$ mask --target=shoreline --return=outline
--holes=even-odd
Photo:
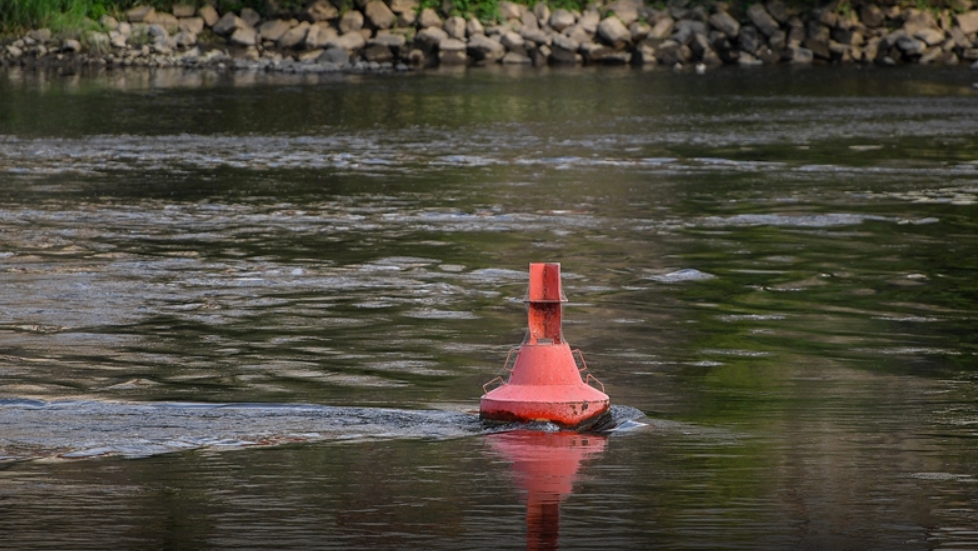
[[[221,13],[213,7],[174,6],[171,12],[158,12],[147,5],[128,10],[123,21],[104,15],[98,24],[103,31],[87,31],[76,36],[59,36],[46,29],[34,29],[21,36],[0,39],[0,67],[51,69],[158,67],[321,74],[334,73],[403,72],[432,67],[504,65],[541,67],[610,65],[657,66],[701,72],[720,66],[799,65],[945,65],[978,68],[978,7],[962,0],[965,9],[957,13],[865,3],[855,7],[845,4],[805,10],[789,9],[781,0],[753,3],[737,18],[723,2],[689,8],[677,2],[658,10],[639,0],[620,0],[580,12],[549,8],[544,2],[531,7],[500,1],[500,19],[489,26],[476,19],[442,15],[430,8],[420,9],[417,0],[369,0],[343,13],[326,0],[317,0],[298,13],[278,14],[265,18],[249,8]]]

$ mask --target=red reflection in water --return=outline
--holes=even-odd
[[[572,493],[577,474],[582,462],[603,452],[607,441],[606,436],[565,431],[557,432],[546,432],[521,430],[490,435],[486,437],[493,449],[511,462],[513,470],[520,486],[527,491],[527,550],[558,550],[559,530],[559,503]]]

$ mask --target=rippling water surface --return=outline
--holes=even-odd
[[[978,542],[978,102],[967,69],[809,69],[723,70],[702,76],[662,71],[468,71],[385,77],[317,78],[162,71],[67,76],[0,72],[0,529],[4,549],[679,549],[976,549]],[[620,428],[604,434],[560,433],[544,425],[510,432],[486,431],[474,415],[483,383],[500,373],[508,349],[522,341],[527,262],[561,261],[568,298],[564,329],[619,408]]]

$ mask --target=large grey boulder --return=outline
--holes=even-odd
[[[245,7],[240,10],[240,17],[248,26],[253,27],[257,26],[261,19],[261,18],[257,11],[249,7]]]
[[[550,59],[551,63],[558,65],[579,65],[583,63],[583,56],[576,51],[566,50],[562,48],[554,47]]]
[[[601,20],[600,14],[596,11],[591,10],[582,14],[578,21],[577,25],[590,35],[594,35]]]
[[[188,18],[183,18],[179,19],[178,27],[178,31],[192,33],[196,35],[201,33],[203,31],[205,23],[202,17],[190,17]]]
[[[218,22],[220,17],[216,9],[210,5],[203,5],[198,9],[197,13],[205,22],[208,27],[213,27]]]
[[[520,31],[520,35],[527,41],[539,45],[549,45],[552,41],[552,35],[543,30],[538,28],[534,29],[528,29],[525,27]]]
[[[439,44],[438,50],[439,62],[444,65],[461,65],[467,63],[467,58],[466,51],[467,47],[465,42],[459,39],[450,37],[442,40]]]
[[[289,22],[279,19],[275,19],[264,22],[259,26],[258,30],[262,38],[273,42],[277,41],[287,32],[292,28]]]
[[[706,34],[707,30],[706,26],[703,22],[689,19],[685,19],[678,22],[675,27],[675,33],[669,38],[681,44],[688,44],[695,34]]]
[[[546,24],[549,20],[551,16],[551,12],[547,4],[541,1],[536,3],[533,8],[533,12],[540,24],[542,25]]]
[[[648,37],[654,39],[666,39],[673,33],[675,21],[670,16],[664,16],[657,21],[652,27],[648,34]]]
[[[907,55],[920,55],[925,51],[927,46],[926,43],[921,40],[908,36],[903,36],[897,39],[896,46]]]
[[[363,14],[357,10],[348,10],[340,19],[338,27],[341,35],[351,32],[358,31],[363,28],[364,20]]]
[[[655,49],[655,56],[661,64],[672,67],[678,64],[683,64],[687,62],[688,58],[692,57],[692,51],[687,47],[678,43],[673,40],[666,40]]]
[[[322,21],[331,21],[336,19],[340,16],[338,9],[331,3],[327,0],[316,0],[303,11],[304,18],[314,23]]]
[[[500,43],[506,48],[511,51],[522,49],[525,44],[525,39],[520,34],[513,31],[509,31],[500,35]]]
[[[351,53],[361,51],[366,45],[366,40],[360,32],[356,31],[351,31],[330,40],[325,45],[326,49],[335,48],[341,48]]]
[[[522,15],[522,11],[519,5],[507,0],[498,2],[498,7],[501,19],[505,21],[513,19],[520,19]]]
[[[737,41],[739,48],[742,52],[746,52],[752,54],[756,53],[757,51],[763,43],[758,31],[754,26],[742,26]]]
[[[227,12],[213,25],[212,29],[214,33],[223,36],[231,35],[235,30],[247,26],[243,20],[232,12]]]
[[[254,27],[248,26],[237,28],[234,32],[233,32],[229,40],[234,45],[247,47],[256,45],[258,41],[258,32]]]
[[[346,49],[339,47],[331,47],[324,50],[317,60],[320,63],[327,63],[339,66],[344,66],[349,64],[350,60],[350,54]]]
[[[98,22],[101,27],[107,31],[114,30],[116,29],[119,23],[117,19],[111,16],[106,14],[99,18]]]
[[[760,3],[755,3],[750,6],[747,11],[747,16],[751,21],[765,36],[769,37],[780,30],[780,24],[770,15],[765,7]]]
[[[731,38],[735,38],[739,35],[740,27],[739,22],[727,13],[723,11],[719,11],[709,16],[708,23]]]
[[[279,38],[277,42],[277,46],[284,49],[293,48],[302,44],[304,44],[306,37],[311,26],[308,22],[304,21],[290,29]]]
[[[304,47],[308,50],[312,50],[324,47],[331,40],[339,36],[337,30],[330,25],[327,21],[320,21],[310,26],[304,41]]]
[[[864,4],[859,8],[859,17],[863,24],[867,27],[873,28],[882,27],[885,21],[885,16],[882,10],[874,3],[870,3]]]
[[[832,58],[832,53],[830,49],[830,39],[819,37],[805,39],[803,43],[804,47],[811,51],[818,58],[827,60]]]
[[[468,54],[475,60],[485,62],[495,62],[504,56],[506,52],[505,47],[500,43],[482,34],[469,36],[467,47]]]
[[[169,34],[174,34],[179,31],[179,19],[168,13],[157,13],[154,19],[153,23],[161,26],[166,29]]]
[[[966,13],[958,14],[956,17],[957,24],[965,35],[969,35],[978,32],[978,10],[974,10]]]
[[[951,29],[950,34],[951,38],[954,42],[954,45],[959,48],[971,48],[971,42],[961,29],[960,26],[956,26]]]
[[[620,19],[626,26],[639,19],[639,10],[645,6],[643,0],[617,0],[606,7]]]
[[[597,28],[597,36],[605,43],[617,50],[623,49],[631,42],[631,33],[619,18],[615,16],[609,16],[600,22]]]
[[[185,50],[191,48],[197,44],[197,34],[182,29],[174,38],[174,43],[176,47]]]
[[[466,23],[465,19],[459,16],[453,16],[446,19],[443,25],[443,30],[445,30],[449,37],[457,39],[464,39],[466,36]]]
[[[415,35],[414,43],[427,54],[434,51],[443,40],[449,38],[448,34],[439,26],[432,26],[421,30]]]
[[[589,33],[582,28],[580,24],[577,24],[565,30],[562,34],[576,41],[581,44],[592,41],[593,33]]]
[[[403,28],[413,28],[417,20],[418,16],[417,12],[411,11],[401,13],[397,14],[397,19],[396,26]]]
[[[394,55],[392,51],[388,46],[381,44],[372,44],[368,43],[362,51],[361,56],[363,59],[369,62],[384,63],[393,61]]]
[[[391,33],[387,32],[388,33],[379,33],[373,38],[368,41],[368,44],[382,44],[394,50],[398,50],[406,45],[406,39],[404,35]]]
[[[562,35],[555,35],[553,38],[553,45],[555,49],[561,49],[570,52],[576,52],[580,49],[581,43],[570,36]]]
[[[927,28],[919,31],[913,35],[916,38],[923,41],[929,46],[935,46],[943,43],[946,37],[944,32],[935,28]]]
[[[418,17],[418,23],[422,29],[423,28],[433,27],[442,25],[442,21],[435,10],[431,8],[424,8]]]
[[[392,27],[396,20],[396,16],[392,10],[388,7],[386,3],[381,0],[372,0],[364,7],[364,14],[367,20],[374,29],[388,29]]]
[[[115,48],[121,49],[127,47],[127,35],[124,34],[116,30],[109,31],[109,36],[110,44]]]
[[[557,8],[551,15],[549,19],[549,24],[555,31],[560,32],[576,23],[576,18],[572,13],[567,10],[562,8]]]
[[[466,22],[466,36],[471,36],[479,34],[485,34],[485,29],[481,22],[477,18],[473,17]]]
[[[647,38],[651,28],[649,25],[640,21],[635,21],[628,26],[632,43],[638,43]]]
[[[65,39],[62,44],[61,48],[62,52],[73,53],[77,52],[81,50],[81,43],[76,39]]]
[[[767,0],[765,6],[769,14],[780,24],[786,24],[789,20],[791,16],[790,12],[782,1],[783,0]]]

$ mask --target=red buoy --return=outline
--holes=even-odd
[[[587,367],[579,350],[572,351],[563,338],[561,328],[563,304],[566,300],[561,291],[560,263],[531,263],[529,289],[525,301],[528,306],[528,333],[522,345],[516,350],[517,354],[508,382],[498,377],[484,386],[500,380],[502,385],[483,395],[480,404],[480,417],[485,420],[505,422],[549,421],[565,428],[587,428],[594,425],[610,408],[609,396],[586,383],[593,381],[601,385],[591,374],[581,377]],[[575,352],[582,363],[580,368],[575,360]]]

